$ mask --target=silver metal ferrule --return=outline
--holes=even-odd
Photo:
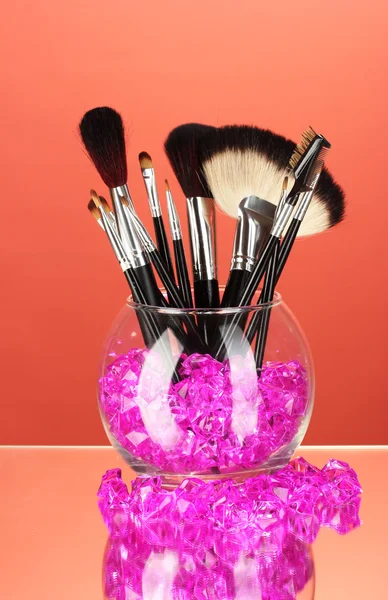
[[[110,189],[111,199],[112,197],[112,203],[114,200],[114,196],[121,197],[125,197],[128,201],[131,208],[131,210],[135,211],[135,209],[134,204],[129,191],[127,184],[122,185],[124,186],[119,186],[115,188]]]
[[[134,212],[131,211],[128,207],[124,206],[124,210],[126,210],[128,218],[131,224],[136,230],[147,252],[152,252],[156,250],[156,246],[147,230],[144,225]]]
[[[142,170],[142,173],[148,197],[150,209],[152,217],[160,217],[162,214],[161,207],[158,196],[157,191],[155,177],[155,172],[153,168],[146,168]]]
[[[275,215],[275,219],[278,217],[280,213],[283,208],[287,198],[288,193],[287,189],[283,189],[281,195],[278,205],[276,208]]]
[[[232,270],[242,270],[251,272],[261,249],[269,237],[273,223],[276,209],[275,205],[267,201],[254,196],[249,196],[241,201],[238,208],[238,223],[236,229],[231,267]]]
[[[170,190],[166,190],[166,194],[168,213],[170,227],[172,239],[175,241],[182,239],[182,232],[180,224],[179,216]]]
[[[311,189],[308,191],[301,194],[301,197],[295,213],[294,218],[300,221],[303,221],[308,209],[317,184],[321,173],[321,169],[316,175],[311,185]]]
[[[122,195],[117,191],[122,188],[114,188],[110,190],[118,228],[119,235],[125,252],[128,257],[132,268],[143,266],[149,262],[147,255],[144,250],[144,247],[138,235],[135,227],[131,224],[121,200]]]
[[[308,191],[310,192],[304,192],[301,196],[297,209],[294,215],[294,219],[298,220],[299,221],[303,221],[310,204],[313,195],[313,191]]]
[[[271,235],[280,239],[284,230],[295,207],[287,201],[286,201],[282,209],[276,219],[272,228]]]
[[[217,279],[216,257],[215,250],[216,246],[215,233],[215,215],[214,200],[209,198],[195,197],[187,198],[187,206],[193,268],[194,281]]]
[[[122,270],[125,271],[131,267],[130,261],[129,261],[117,232],[113,227],[109,218],[101,206],[99,206],[101,226],[105,231],[113,250],[116,257],[120,265]]]

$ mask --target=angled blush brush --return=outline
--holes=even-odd
[[[155,173],[151,157],[148,153],[142,151],[139,155],[139,161],[147,194],[155,232],[157,247],[161,255],[173,282],[175,282],[175,277],[165,228],[163,220],[161,205],[158,196],[156,184]]]
[[[177,275],[179,288],[181,292],[186,308],[193,308],[193,302],[186,259],[183,243],[182,232],[179,217],[171,192],[167,179],[165,180],[166,188],[166,195],[170,227],[173,244],[175,260],[175,264]]]
[[[180,126],[171,131],[165,142],[165,151],[179,183],[187,199],[187,208],[190,236],[193,271],[195,304],[197,308],[218,308],[220,303],[216,259],[216,239],[214,202],[209,189],[201,174],[198,153],[198,146],[200,138],[207,132],[213,128],[203,125],[193,123]],[[210,344],[216,325],[216,319],[210,325],[210,320],[199,318],[199,322],[203,329],[206,342]]]

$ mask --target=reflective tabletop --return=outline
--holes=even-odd
[[[96,494],[103,475],[107,469],[122,468],[124,481],[128,484],[135,476],[111,447],[9,447],[0,447],[1,514],[1,561],[0,598],[6,600],[97,599],[104,597],[102,582],[102,564],[108,536],[97,506]],[[387,597],[388,520],[387,515],[388,484],[386,475],[388,468],[388,447],[301,447],[297,454],[320,468],[331,458],[348,462],[357,473],[363,489],[361,508],[362,526],[343,537],[331,530],[322,529],[313,547],[316,578],[315,600],[361,600]],[[152,594],[146,597],[155,600],[170,597]],[[240,595],[241,600],[249,599]]]

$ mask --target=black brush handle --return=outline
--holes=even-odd
[[[281,275],[298,233],[301,223],[298,219],[293,219],[280,246],[280,249],[278,253],[278,257],[276,275],[276,285]],[[249,343],[251,344],[257,331],[259,324],[259,312],[252,319],[249,325],[246,333],[246,337]],[[260,296],[259,303],[262,303],[262,299]]]
[[[155,327],[153,325],[148,318],[149,315],[143,314],[137,309],[135,310],[140,329],[142,333],[144,342],[147,348],[151,348],[157,340],[159,336],[159,330]],[[144,304],[144,298],[142,297],[141,290],[139,290],[137,282],[133,274],[131,269],[127,269],[124,273],[131,290],[133,298],[136,303]]]
[[[184,303],[186,308],[193,308],[193,302],[187,263],[182,240],[178,239],[173,241],[174,252],[177,275],[179,288],[183,298]]]
[[[181,293],[172,279],[170,273],[164,260],[158,250],[154,250],[149,252],[149,256],[163,284],[166,289],[170,302],[170,306],[177,308],[185,308],[184,301]]]
[[[239,299],[243,292],[245,286],[248,280],[250,275],[249,271],[237,269],[230,270],[229,276],[222,299],[221,304],[221,308],[228,307],[238,306]]]
[[[169,246],[165,228],[162,216],[153,217],[154,230],[155,232],[157,247],[160,253],[163,258],[165,264],[170,275],[171,280],[175,283],[175,277]]]
[[[301,220],[293,218],[291,223],[285,235],[280,247],[279,258],[277,268],[277,281],[279,280],[296,238],[301,224]]]
[[[218,282],[215,278],[210,280],[202,280],[194,282],[194,293],[196,308],[219,308],[220,306],[219,287]]]
[[[150,306],[165,306],[166,303],[164,298],[157,286],[153,271],[151,266],[148,262],[146,265],[132,269],[132,276],[135,281],[135,286],[141,302]],[[162,315],[145,310],[142,313],[146,320],[147,327],[149,327],[156,341],[160,343],[163,353],[169,363],[173,367],[172,376],[172,380],[175,384],[179,381],[179,377],[175,365],[168,337],[164,335],[168,327]]]
[[[274,247],[278,241],[278,237],[271,235],[268,240],[246,283],[244,291],[238,302],[238,306],[248,306],[250,303],[267,267],[267,265],[272,254]],[[245,325],[246,317],[246,313],[235,313],[229,320],[225,326],[225,331],[221,340],[217,340],[216,346],[214,350],[214,355],[216,359],[221,360],[225,352],[233,338],[238,327],[243,329],[242,324]]]
[[[219,308],[220,306],[219,287],[218,282],[215,278],[210,280],[202,280],[194,282],[194,293],[196,308]],[[201,333],[207,346],[209,352],[215,334],[217,330],[217,320],[216,315],[204,315],[198,314],[198,325]]]
[[[270,319],[271,313],[271,307],[266,306],[260,311],[258,311],[254,317],[259,317],[259,327],[257,335],[255,350],[255,360],[257,370],[261,373]],[[269,262],[265,278],[262,295],[262,304],[272,302],[274,296],[276,281],[277,283],[277,267],[279,255],[280,239],[274,247],[272,255]]]
[[[150,262],[145,265],[134,269],[133,271],[137,279],[139,287],[141,288],[142,294],[145,300],[145,304],[152,306],[162,306],[166,304],[164,300],[163,296],[158,287],[156,281]]]
[[[149,252],[150,258],[155,267],[156,270],[167,291],[170,301],[170,307],[184,309],[185,307],[183,299],[180,291],[170,277],[160,253],[156,250]],[[195,345],[195,349],[198,351],[204,350],[204,341],[196,327],[194,320],[188,315],[182,315],[181,320],[185,325],[189,335],[184,345],[186,349],[191,348],[193,351],[193,345]],[[171,317],[169,321],[174,325],[175,318]]]

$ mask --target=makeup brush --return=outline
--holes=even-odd
[[[147,252],[159,276],[171,299],[170,306],[181,309],[185,308],[182,296],[175,284],[171,279],[164,262],[151,237],[143,224],[136,214],[129,210],[129,217],[134,226],[137,230]],[[206,352],[207,348],[205,347],[202,339],[196,327],[194,319],[187,314],[182,314],[180,318],[186,327],[191,340],[195,343],[195,350],[191,343],[192,352],[197,351]],[[122,201],[126,204],[126,198]],[[182,329],[179,333],[185,333]]]
[[[182,296],[175,283],[172,281],[171,276],[163,259],[155,244],[144,225],[134,212],[131,211],[128,202],[124,197],[122,201],[128,208],[127,216],[133,228],[136,229],[142,243],[164,286],[172,301],[170,305],[177,308],[185,308]]]
[[[147,303],[141,287],[134,272],[131,268],[129,259],[126,255],[120,239],[109,217],[109,208],[105,200],[97,195],[95,191],[91,190],[92,197],[88,204],[88,210],[96,220],[100,226],[105,232],[115,255],[130,287],[134,301],[143,304]],[[149,349],[160,338],[161,332],[159,327],[152,315],[145,314],[140,311],[136,311],[136,314],[145,344]]]
[[[134,272],[147,304],[153,306],[165,306],[166,302],[158,287],[147,255],[136,230],[130,222],[120,200],[117,204],[117,213],[121,224],[121,228],[119,227],[120,240],[130,264],[130,267]],[[91,196],[96,202],[100,202],[97,194],[92,189]]]
[[[222,301],[222,306],[235,305],[239,303],[238,290],[243,288],[254,263],[269,235],[274,215],[274,208],[279,202],[284,176],[288,174],[291,186],[294,181],[289,161],[296,147],[294,142],[270,131],[248,126],[227,126],[208,133],[202,137],[200,145],[200,158],[204,175],[218,206],[231,217],[239,219],[236,232],[230,276]],[[312,235],[321,232],[341,220],[343,213],[343,204],[339,203],[336,194],[331,195],[328,191],[327,181],[320,180],[310,202],[310,208],[298,232],[298,236]],[[323,171],[330,178],[328,171]]]
[[[178,212],[175,205],[167,179],[165,180],[166,190],[166,196],[168,211],[169,221],[174,251],[176,272],[177,272],[178,283],[184,302],[186,308],[193,308],[193,303],[186,259],[183,245],[182,232]]]
[[[262,303],[272,303],[276,284],[295,240],[300,224],[307,212],[308,207],[320,176],[328,150],[330,149],[331,145],[323,136],[318,136],[311,127],[309,135],[314,137],[319,144],[320,149],[318,155],[315,160],[313,159],[309,173],[304,185],[309,189],[301,195],[300,202],[294,217],[282,243],[282,247],[286,241],[286,245],[280,270],[278,262],[280,245],[280,241],[274,246],[274,250],[269,263],[264,283],[262,295]],[[261,374],[261,372],[271,313],[271,308],[269,305],[262,313],[256,341],[255,353],[256,367]],[[298,169],[299,164],[303,162],[304,150],[300,154],[298,146],[290,160],[290,166],[294,171]],[[307,138],[306,143],[306,151],[308,151],[309,143]],[[313,145],[314,141],[310,143]]]
[[[126,157],[125,134],[122,119],[119,113],[110,107],[97,107],[85,113],[79,125],[79,130],[83,143],[88,154],[102,179],[109,189],[113,202],[123,195],[133,205],[127,184],[127,166]]]
[[[193,268],[194,292],[195,303],[197,308],[218,308],[220,302],[217,275],[214,202],[209,189],[201,174],[198,153],[198,145],[202,136],[213,128],[203,125],[193,123],[180,126],[171,131],[165,142],[165,151],[179,183],[187,200],[187,207]],[[210,344],[217,323],[216,319],[211,320],[199,316],[198,322],[203,329],[206,342]]]
[[[151,157],[147,152],[141,152],[139,155],[139,161],[146,189],[155,232],[157,247],[166,265],[173,283],[175,281],[175,277],[166,233],[162,216],[162,212],[160,202],[158,197],[155,177],[155,173]]]
[[[98,172],[110,191],[119,235],[125,251],[128,257],[132,257],[134,263],[131,267],[140,269],[137,273],[139,280],[143,275],[146,279],[141,281],[147,291],[148,304],[159,305],[163,303],[164,298],[157,288],[151,267],[135,231],[132,231],[123,210],[120,198],[125,196],[132,207],[133,205],[127,185],[127,165],[126,161],[124,128],[121,117],[114,109],[107,107],[99,107],[86,112],[80,123],[79,128],[82,139],[86,149]]]
[[[270,236],[263,249],[260,256],[253,269],[247,282],[242,295],[239,300],[239,306],[244,306],[249,304],[263,276],[269,261],[283,233],[298,200],[300,194],[311,189],[308,185],[310,173],[326,141],[322,136],[316,135],[311,128],[303,134],[302,138],[303,142],[301,147],[302,151],[297,163],[297,166],[293,169],[292,174],[294,179],[292,187],[283,206],[276,219],[272,228]],[[227,347],[237,328],[242,315],[236,314],[231,320],[226,330],[224,339],[218,343],[215,355],[217,359],[222,353],[225,346]]]
[[[279,279],[296,238],[301,236],[307,229],[303,227],[305,220],[309,219],[308,231],[312,232],[312,225],[314,216],[318,223],[317,228],[322,231],[325,223],[327,229],[334,226],[343,220],[345,209],[344,193],[340,186],[336,183],[327,169],[323,168],[317,178],[315,183],[312,187],[311,191],[306,192],[302,195],[293,218],[286,232],[280,248],[279,259],[277,267],[277,280]],[[319,194],[322,199],[322,204],[330,205],[331,209],[324,213],[320,210],[317,211],[318,204],[311,205],[311,199]],[[313,235],[310,232],[306,235]]]

